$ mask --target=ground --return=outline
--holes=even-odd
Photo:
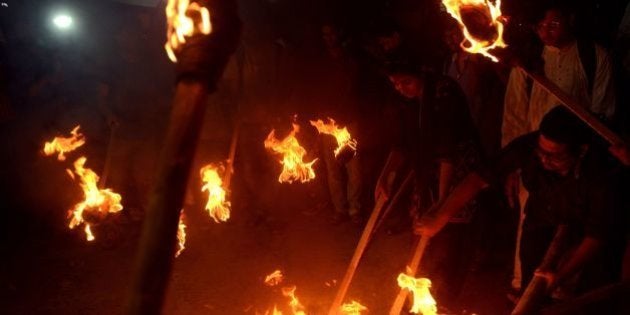
[[[246,213],[234,211],[229,222],[217,224],[203,211],[187,211],[187,235],[186,248],[174,262],[171,279],[164,307],[164,314],[263,314],[275,305],[286,307],[288,300],[281,295],[279,287],[296,285],[296,295],[309,314],[326,314],[337,288],[336,284],[342,279],[362,230],[349,221],[334,227],[327,220],[332,210],[325,207],[313,210],[313,200],[299,197],[308,195],[300,184],[282,185],[279,193],[287,198],[280,198],[268,221],[253,227]],[[133,274],[133,265],[136,254],[140,225],[123,216],[117,223],[119,233],[108,239],[110,225],[95,230],[97,241],[90,243],[85,241],[81,231],[52,230],[33,231],[34,237],[26,237],[7,246],[6,265],[2,272],[2,301],[0,306],[5,314],[121,314]],[[380,231],[374,237],[359,266],[347,295],[347,300],[357,300],[369,308],[369,314],[386,314],[398,290],[395,280],[411,253],[414,237],[409,230],[392,236]],[[505,268],[476,272],[470,277],[462,304],[467,311],[479,314],[505,314],[509,312],[504,289],[507,282]],[[263,284],[264,276],[279,268],[285,276],[284,284],[277,287],[269,287]]]

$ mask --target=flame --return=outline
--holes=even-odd
[[[121,211],[123,208],[121,204],[121,196],[109,189],[99,189],[97,185],[99,178],[91,169],[83,167],[86,161],[86,157],[81,157],[74,162],[74,172],[68,171],[72,178],[75,179],[75,173],[80,179],[80,185],[83,190],[84,200],[76,204],[69,212],[71,219],[68,227],[72,229],[82,223],[85,224],[85,231],[88,242],[94,240],[89,221],[94,220],[91,218],[99,219],[103,218],[109,213],[115,213]]]
[[[196,2],[190,2],[190,0],[169,0],[165,9],[167,21],[167,40],[165,44],[165,49],[171,61],[176,62],[177,60],[175,53],[186,41],[186,37],[191,37],[197,34],[209,35],[212,31],[212,25],[210,17],[210,12],[207,8],[200,5]]]
[[[367,311],[368,309],[367,308],[356,301],[352,301],[351,303],[347,303],[342,305],[341,307],[341,311],[343,315],[360,315],[362,311]]]
[[[46,142],[43,149],[46,156],[50,156],[56,152],[59,152],[57,157],[59,161],[64,161],[65,159],[64,153],[72,151],[85,144],[85,139],[83,135],[79,131],[80,125],[77,125],[71,132],[71,136],[67,137],[56,137],[50,142]]]
[[[280,284],[283,280],[283,275],[281,271],[279,270],[275,270],[274,272],[270,274],[265,277],[264,283],[269,286],[274,286]]]
[[[298,299],[295,295],[296,286],[291,286],[293,287],[286,287],[282,288],[282,293],[285,297],[289,297],[290,299],[289,305],[294,315],[303,315],[307,314],[304,311],[304,306],[300,303]]]
[[[319,131],[317,132],[331,135],[335,137],[338,145],[334,152],[336,157],[344,147],[348,147],[354,151],[356,151],[357,144],[356,140],[352,138],[346,127],[340,129],[332,118],[328,118],[329,122],[326,124],[320,119],[316,121],[310,121],[310,124],[316,128]]]
[[[178,249],[176,253],[175,252],[175,257],[178,257],[185,248],[186,235],[186,231],[185,230],[187,226],[185,224],[183,218],[184,220],[184,214],[183,209],[180,214],[178,226],[177,238],[178,242]]]
[[[466,51],[470,53],[478,53],[483,55],[495,62],[499,60],[493,55],[488,52],[496,48],[508,47],[503,40],[504,25],[500,21],[502,14],[500,8],[501,4],[501,0],[495,0],[494,5],[488,0],[442,0],[442,3],[450,15],[457,20],[465,38],[460,46]],[[477,38],[471,34],[462,17],[462,12],[468,10],[475,10],[482,13],[488,20],[488,25],[483,26],[493,29],[497,36],[492,39],[483,39]]]
[[[222,186],[222,180],[218,173],[218,167],[213,164],[209,164],[201,168],[200,173],[202,180],[204,183],[201,190],[208,192],[208,200],[205,207],[211,217],[218,223],[227,221],[230,217],[230,202],[226,200],[226,191]]]
[[[413,296],[413,304],[410,312],[416,314],[420,313],[424,315],[437,315],[437,308],[436,303],[429,290],[432,282],[426,278],[419,278],[417,279],[407,275],[404,273],[400,273],[397,279],[399,286],[412,292]]]
[[[283,169],[277,180],[281,183],[286,182],[291,183],[294,181],[298,180],[304,183],[309,181],[316,177],[312,166],[318,159],[314,159],[313,161],[305,163],[303,159],[306,154],[306,150],[301,146],[295,137],[295,133],[299,132],[299,126],[296,124],[292,124],[293,129],[286,138],[280,141],[275,136],[275,130],[272,130],[264,142],[265,148],[271,149],[275,152],[283,155],[282,161],[280,162],[283,166]]]

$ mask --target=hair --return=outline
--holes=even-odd
[[[544,19],[545,15],[548,11],[555,11],[561,14],[561,16],[565,18],[572,30],[575,25],[576,11],[571,2],[563,1],[551,1],[543,6],[539,12],[538,16],[536,18],[536,22],[540,22]]]
[[[568,145],[570,150],[574,153],[578,152],[582,145],[590,143],[592,134],[589,128],[576,116],[563,106],[559,105],[549,111],[543,118],[540,124],[539,129],[540,133],[552,141],[562,144]]]

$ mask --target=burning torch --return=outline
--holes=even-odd
[[[175,250],[179,218],[193,157],[198,140],[208,94],[213,92],[230,56],[235,50],[239,42],[241,25],[235,0],[169,0],[166,6],[167,24],[167,41],[165,47],[169,58],[176,63],[177,78],[176,87],[167,133],[157,168],[157,175],[150,194],[148,207],[141,238],[135,275],[126,307],[126,314],[159,314],[162,307]]]
[[[504,23],[508,20],[501,15],[501,0],[497,0],[493,3],[488,0],[441,0],[447,11],[458,23],[465,39],[461,44],[462,49],[470,53],[480,53],[495,62],[502,61],[492,51],[498,48],[508,47],[503,40]],[[562,104],[599,134],[612,145],[623,145],[623,140],[587,110],[586,106],[565,92],[543,75],[535,73],[531,71],[517,62],[516,66],[558,100]]]

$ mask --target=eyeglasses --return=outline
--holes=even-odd
[[[544,161],[548,161],[552,163],[561,163],[565,162],[571,158],[571,155],[567,152],[553,152],[547,151],[541,148],[542,147],[537,147],[535,151],[537,155],[540,159]]]
[[[558,21],[552,21],[548,22],[541,22],[536,25],[536,29],[539,30],[544,30],[542,29],[551,30],[556,30],[560,28],[561,25],[562,27],[562,22]]]

